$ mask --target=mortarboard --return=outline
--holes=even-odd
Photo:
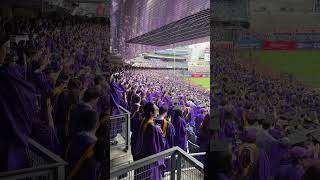
[[[295,130],[294,132],[288,135],[289,140],[291,145],[296,145],[304,142],[308,140],[308,138],[304,135],[300,133],[297,133]]]
[[[316,129],[318,130],[315,130],[311,133],[310,134],[313,139],[319,142],[320,142],[320,129]]]

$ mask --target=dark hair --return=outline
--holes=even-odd
[[[92,87],[94,88],[90,88],[86,90],[84,94],[83,99],[84,102],[88,102],[95,99],[99,98],[101,95],[100,91],[101,92],[98,88]]]
[[[144,109],[143,111],[146,118],[149,118],[150,117],[153,112],[154,114],[155,109],[156,110],[154,106],[154,103],[150,102],[149,102],[144,106],[143,110]]]
[[[97,113],[95,111],[91,110],[87,110],[87,111],[82,112],[80,118],[79,117],[79,122],[81,129],[81,130],[85,131],[89,131],[93,130],[96,126],[97,123],[99,119]]]
[[[136,96],[133,96],[132,101],[132,103],[138,103],[142,100],[141,99],[138,95],[134,95]]]
[[[168,109],[164,107],[160,107],[159,110],[159,114],[161,115],[168,112]]]
[[[105,78],[105,77],[101,75],[97,75],[94,80],[95,85],[100,85],[100,82],[106,79]]]
[[[263,120],[262,125],[263,129],[266,130],[270,128],[271,126],[271,124],[264,121]]]
[[[232,120],[233,115],[232,114],[230,111],[225,111],[224,118],[224,119],[228,120]]]
[[[173,115],[173,123],[177,123],[175,122],[179,119],[178,118],[183,116],[183,113],[181,109],[179,108],[175,109],[174,108]]]
[[[67,87],[69,90],[78,89],[80,90],[82,85],[82,82],[80,80],[76,79],[70,79],[68,83]]]

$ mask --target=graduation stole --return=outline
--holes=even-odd
[[[239,152],[240,156],[241,154],[245,149],[249,149],[250,151],[250,161],[251,161],[248,167],[245,167],[243,170],[243,174],[241,174],[245,177],[246,177],[251,174],[255,167],[256,162],[255,161],[257,160],[258,154],[258,150],[256,145],[254,144],[241,144],[239,148]]]
[[[59,86],[60,87],[56,87],[53,91],[53,95],[55,96],[61,94],[64,90],[64,88]]]
[[[167,134],[167,130],[169,123],[165,118],[163,121],[163,127],[162,131],[164,135],[165,138]]]
[[[67,178],[67,180],[70,180],[77,175],[80,169],[85,161],[86,160],[92,157],[93,157],[94,153],[94,150],[95,144],[92,144],[92,145],[88,147],[84,153],[77,162],[75,166],[72,170]]]
[[[154,123],[154,120],[150,119],[152,120],[149,120],[143,124],[143,134],[145,132],[148,126]]]

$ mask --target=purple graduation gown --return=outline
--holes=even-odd
[[[284,145],[280,144],[272,144],[270,150],[269,161],[270,159],[270,172],[272,176],[275,176],[279,169],[281,165],[287,165],[287,162],[289,158],[289,146]]]
[[[67,146],[65,130],[66,126],[66,123],[68,119],[69,110],[71,110],[72,105],[74,105],[79,102],[78,101],[77,97],[72,97],[71,92],[67,90],[63,92],[57,97],[57,101],[54,107],[53,116],[55,127],[57,134],[59,140],[63,149]]]
[[[49,149],[54,150],[53,146],[58,143],[54,137],[54,131],[43,124],[38,123],[37,119],[35,99],[35,90],[33,86],[25,81],[21,78],[13,75],[4,67],[0,67],[0,113],[2,121],[0,128],[0,171],[6,171],[15,170],[27,167],[27,157],[25,149],[28,145],[28,139],[32,134],[34,138]],[[53,137],[50,139],[47,137]]]
[[[111,106],[112,108],[112,115],[116,115],[120,114],[120,112],[119,108],[120,102],[122,91],[120,87],[118,87],[118,83],[117,85],[114,81],[112,81],[110,87]]]
[[[304,169],[300,166],[296,166],[289,164],[291,165],[282,165],[279,170],[277,176],[276,174],[275,180],[301,180],[301,179],[304,174]]]
[[[173,121],[173,125],[175,129],[175,133],[174,144],[179,147],[185,151],[187,151],[187,136],[186,123],[184,119],[180,117],[179,118]]]
[[[175,130],[172,124],[173,123],[168,122],[168,127],[167,125],[165,140],[166,140],[165,143],[165,149],[169,149],[173,147],[174,146]],[[160,125],[163,130],[164,125],[164,121],[160,119],[157,119],[155,122],[155,123]]]
[[[134,149],[136,160],[142,159],[151,155],[156,154],[164,150],[165,144],[165,140],[160,128],[158,127],[154,124],[149,124],[146,128],[144,132],[142,128],[140,128],[136,143],[135,150]],[[135,178],[133,179],[141,180],[139,179],[152,180],[160,180],[161,178],[161,170],[165,168],[165,165],[164,160],[159,160],[152,164],[136,170],[135,173]]]
[[[73,137],[69,146],[69,149],[67,153],[66,159],[68,163],[68,165],[66,168],[66,175],[68,176],[72,170],[76,165],[76,164],[80,159],[81,157],[85,152],[91,145],[95,144],[96,140],[89,136],[80,134],[78,134]],[[78,180],[95,180],[99,176],[100,172],[99,172],[101,164],[97,161],[92,161],[89,163],[83,164],[83,167],[79,170],[77,175],[73,178],[71,179]]]
[[[264,150],[260,149],[258,149],[258,155],[257,159],[255,163],[255,168],[251,175],[247,178],[250,180],[258,180],[256,179],[263,180],[267,180],[270,175],[270,163],[267,155]],[[240,155],[238,167],[241,169],[242,168],[241,165],[243,160],[248,158],[243,156],[247,155],[244,153]]]

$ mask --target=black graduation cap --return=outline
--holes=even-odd
[[[290,126],[294,127],[298,125],[299,125],[299,121],[296,119],[292,119],[294,120],[290,120],[289,123]]]
[[[231,144],[230,140],[211,140],[210,143],[210,152],[223,152],[230,151],[231,147]]]
[[[297,133],[298,132],[306,136],[313,133],[313,132],[317,130],[313,129],[299,128],[301,129],[297,129]]]
[[[301,133],[294,132],[294,133],[288,135],[289,140],[291,145],[296,145],[304,142],[308,140],[308,138],[304,135]]]
[[[319,142],[320,142],[320,129],[316,129],[318,130],[315,130],[311,133],[310,134],[312,137],[314,139]]]

